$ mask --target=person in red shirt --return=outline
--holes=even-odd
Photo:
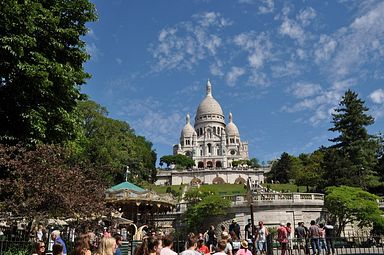
[[[203,238],[199,238],[197,244],[197,251],[198,251],[204,254],[210,254],[210,251],[208,247],[204,244],[204,240]]]
[[[285,228],[284,223],[280,223],[280,227],[277,229],[278,237],[278,242],[280,243],[281,249],[281,255],[286,255],[288,239],[288,233],[286,227]]]

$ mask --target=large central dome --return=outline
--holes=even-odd
[[[217,118],[217,121],[222,122],[224,122],[224,115],[221,107],[219,103],[213,98],[212,93],[212,87],[210,82],[208,79],[207,86],[207,91],[206,96],[203,100],[199,105],[197,109],[195,120],[195,122],[198,122],[207,118],[211,119],[213,116],[213,118]],[[212,115],[210,117],[206,116],[208,115]]]

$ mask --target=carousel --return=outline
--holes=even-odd
[[[108,189],[106,192],[106,203],[121,214],[121,218],[127,219],[132,221],[135,228],[141,229],[145,226],[156,229],[161,228],[155,220],[156,216],[172,211],[176,205],[176,200],[172,195],[168,194],[160,195],[153,191],[146,190],[127,181],[125,181]]]

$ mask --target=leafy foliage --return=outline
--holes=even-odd
[[[127,122],[112,119],[107,117],[107,109],[92,101],[88,100],[79,102],[77,110],[78,115],[82,123],[82,135],[75,146],[75,156],[74,161],[93,165],[103,171],[96,173],[100,178],[106,179],[109,184],[115,184],[123,181],[127,165],[130,171],[129,180],[136,183],[143,181],[155,181],[156,175],[155,163],[156,161],[156,154],[152,148],[152,144],[143,137],[135,135],[134,131]]]
[[[267,178],[268,182],[274,181],[275,182],[284,183],[288,183],[291,175],[293,171],[293,161],[292,156],[285,152],[283,152],[279,160],[275,161],[272,166],[271,171],[267,174]]]
[[[62,143],[75,138],[77,134],[76,129],[77,125],[76,118],[73,113],[78,100],[83,98],[79,88],[89,76],[83,69],[83,64],[89,57],[85,50],[85,44],[81,39],[87,32],[86,23],[96,19],[94,6],[87,0],[49,1],[32,0],[28,1],[5,0],[1,2],[0,19],[0,135],[1,143],[15,144],[21,142],[29,144],[44,143]]]
[[[33,150],[28,150],[24,147],[18,146],[8,146],[0,145],[0,188],[1,192],[0,197],[1,209],[11,213],[16,216],[20,215],[31,219],[37,217],[78,217],[95,216],[104,212],[104,194],[105,186],[93,178],[92,174],[95,169],[83,167],[76,165],[68,166],[69,152],[60,147],[47,145],[39,145]]]
[[[186,223],[191,231],[197,231],[203,228],[202,224],[205,219],[210,216],[214,216],[223,215],[226,213],[226,209],[231,205],[230,201],[218,195],[214,194],[212,195],[204,196],[201,201],[197,202],[188,208],[185,214]]]
[[[351,222],[358,221],[360,226],[369,226],[375,223],[380,223],[381,215],[381,211],[379,208],[378,202],[379,197],[368,192],[364,191],[360,188],[344,186],[337,187],[331,186],[326,189],[325,206],[328,210],[331,216],[338,224],[338,236],[342,232],[346,225]]]
[[[237,167],[237,166],[246,165],[252,168],[260,168],[261,166],[258,160],[259,159],[253,158],[249,160],[237,160],[236,162],[236,160],[232,162],[232,166]]]
[[[164,163],[167,165],[168,168],[171,164],[175,164],[177,169],[180,168],[184,169],[193,167],[195,164],[194,159],[193,161],[190,157],[180,154],[176,154],[178,155],[166,155],[161,157],[160,159],[160,163],[161,167]]]

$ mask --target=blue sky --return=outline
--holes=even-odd
[[[198,105],[205,96],[205,85],[209,78],[212,84],[214,97],[220,102],[227,119],[230,110],[233,114],[234,123],[238,126],[242,140],[249,141],[249,155],[263,161],[277,158],[284,152],[297,155],[303,152],[311,152],[322,145],[329,145],[328,139],[337,136],[328,130],[331,126],[331,114],[347,88],[356,91],[370,109],[369,113],[376,118],[375,124],[369,127],[370,133],[376,134],[384,129],[384,1],[336,0],[328,1],[308,0],[298,1],[250,0],[227,1],[219,0],[128,0],[94,0],[100,20],[88,25],[90,30],[85,39],[91,59],[85,67],[92,76],[82,90],[93,100],[108,108],[109,117],[126,121],[134,128],[136,133],[144,136],[153,143],[159,157],[172,153],[172,145],[178,143],[181,130],[185,123],[185,117],[188,112],[193,120]]]

